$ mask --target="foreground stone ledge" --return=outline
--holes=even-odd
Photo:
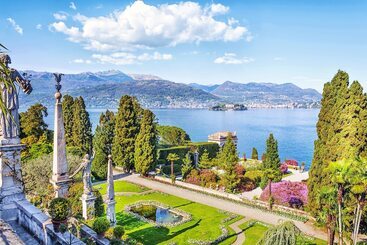
[[[70,244],[75,245],[79,245],[86,244],[72,234],[68,232],[62,233],[54,231],[53,226],[49,217],[44,213],[40,210],[34,206],[27,200],[21,200],[23,201],[15,202],[18,210],[18,215],[17,222],[28,231],[32,234],[43,244],[50,245],[57,244],[66,245]]]

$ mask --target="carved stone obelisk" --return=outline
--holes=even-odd
[[[116,205],[115,198],[114,185],[113,174],[112,161],[112,157],[110,154],[108,157],[108,164],[107,183],[108,184],[107,191],[107,198],[106,202],[107,206],[107,218],[110,222],[112,226],[115,226],[116,222],[115,203]]]
[[[31,93],[32,89],[30,81],[22,77],[17,70],[7,67],[11,62],[10,57],[6,54],[2,53],[0,56],[0,63],[6,67],[10,73],[9,77],[1,72],[2,79],[0,83],[1,89],[1,101],[3,108],[0,112],[0,218],[6,220],[13,220],[17,218],[17,209],[14,201],[25,199],[21,170],[21,163],[20,154],[25,145],[20,144],[19,131],[20,133],[19,116],[18,110],[19,108],[19,103],[18,92],[15,85],[20,85],[24,93],[28,94]],[[11,84],[5,85],[4,80]]]
[[[66,157],[66,143],[65,138],[64,125],[61,100],[62,96],[60,91],[62,86],[60,85],[62,74],[55,73],[54,76],[55,76],[56,84],[55,86],[57,91],[56,90],[55,97],[56,101],[55,108],[54,131],[53,154],[53,173],[50,181],[54,187],[55,197],[63,197],[67,196],[69,184],[71,180],[68,175],[68,165]]]

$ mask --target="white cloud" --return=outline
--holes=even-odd
[[[175,4],[164,4],[157,6],[146,4],[142,1],[135,1],[124,9],[114,12],[107,16],[88,17],[80,15],[74,17],[75,24],[71,26],[66,26],[65,22],[59,22],[51,24],[55,31],[63,33],[68,36],[68,39],[75,42],[80,42],[87,49],[97,51],[109,51],[113,52],[139,48],[152,48],[168,46],[173,46],[184,43],[195,43],[215,41],[235,41],[248,38],[249,33],[246,27],[242,26],[233,18],[227,22],[219,21],[215,16],[227,14],[229,8],[220,4],[212,4],[206,7],[194,2],[182,2]]]
[[[91,60],[87,59],[75,59],[71,62],[73,63],[82,64],[90,64],[93,62]]]
[[[151,54],[147,53],[139,54],[141,55],[136,55],[132,53],[122,52],[116,52],[109,55],[97,54],[93,54],[92,57],[102,64],[107,63],[117,65],[122,65],[139,64],[145,61],[158,60],[170,60],[174,57],[170,54],[162,54],[158,52],[155,52]]]
[[[53,16],[56,20],[64,21],[67,20],[68,14],[66,12],[60,11],[61,12],[54,13]]]
[[[74,2],[70,2],[69,7],[71,9],[76,10],[77,8]]]
[[[41,30],[42,28],[42,24],[37,24],[36,27],[37,30]]]
[[[7,21],[11,24],[15,31],[21,35],[23,34],[23,30],[15,21],[15,20],[9,17],[8,19],[7,17]]]
[[[234,53],[225,53],[224,56],[218,57],[214,60],[214,63],[219,64],[232,64],[237,65],[242,64],[246,64],[254,61],[254,59],[252,58],[246,57],[238,58],[236,54]]]
[[[221,4],[214,4],[214,3],[210,5],[210,12],[213,16],[216,15],[221,15],[225,14],[229,11],[229,7],[225,6]]]

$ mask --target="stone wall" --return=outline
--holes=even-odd
[[[40,210],[34,206],[27,200],[17,201],[16,203],[18,210],[18,217],[17,219],[18,223],[32,234],[43,244],[51,245],[56,244],[66,245],[70,244],[75,245],[80,245],[85,244],[73,235],[68,232],[62,233],[54,231],[53,226],[49,217],[44,213]]]

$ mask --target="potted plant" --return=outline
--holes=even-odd
[[[103,237],[105,233],[109,228],[110,227],[110,223],[106,217],[100,217],[96,218],[93,224],[93,230],[99,235],[97,236]]]
[[[125,231],[123,227],[119,225],[116,225],[113,230],[113,234],[115,239],[121,240],[122,236],[124,235]]]
[[[61,224],[66,224],[68,218],[70,214],[70,210],[71,210],[69,201],[67,199],[59,197],[60,198],[54,198],[50,203],[48,211],[49,211],[54,228],[55,232],[59,232],[60,223]]]

